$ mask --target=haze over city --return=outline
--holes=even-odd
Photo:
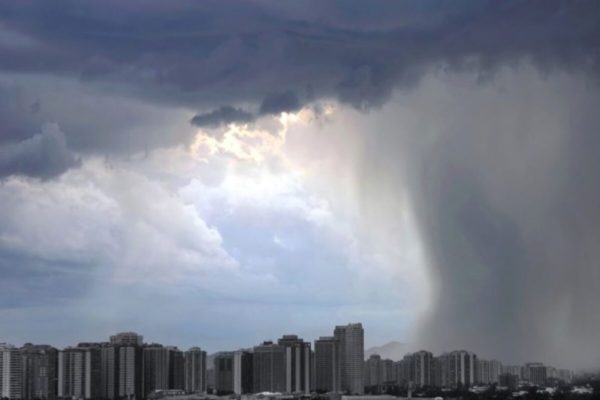
[[[48,344],[62,348],[82,342],[100,342],[123,330],[142,333],[147,341],[207,351],[239,350],[292,333],[310,342],[333,332],[333,326],[362,322],[365,349],[398,341],[403,352],[427,349],[436,354],[463,349],[510,364],[536,361],[571,369],[599,369],[600,295],[600,114],[600,3],[591,1],[457,1],[142,1],[4,1],[0,1],[0,342]]]

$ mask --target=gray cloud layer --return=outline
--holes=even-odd
[[[560,67],[598,71],[597,49],[600,41],[597,17],[600,5],[594,2],[567,3],[558,1],[545,2],[542,7],[526,2],[462,2],[460,6],[418,1],[390,7],[384,1],[366,5],[361,2],[325,3],[322,14],[283,8],[276,3],[218,2],[187,3],[183,2],[165,4],[157,1],[126,4],[116,1],[98,3],[64,2],[60,7],[41,1],[28,2],[8,1],[0,5],[2,27],[31,39],[35,45],[2,47],[0,66],[5,71],[58,73],[74,76],[89,82],[111,82],[125,91],[154,100],[213,107],[215,102],[230,104],[242,101],[261,101],[275,92],[292,90],[298,96],[335,97],[356,107],[365,108],[381,105],[389,96],[393,88],[412,85],[431,67],[472,68],[488,74],[500,63],[530,57],[544,70]]]
[[[48,179],[59,175],[68,169],[80,165],[79,160],[67,147],[64,135],[55,124],[49,124],[44,126],[42,132],[22,141],[16,143],[0,146],[0,178],[12,175],[23,175]]]

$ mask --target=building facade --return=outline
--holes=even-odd
[[[137,346],[139,347],[143,345],[143,336],[138,334],[134,332],[121,332],[114,335],[110,336],[110,343],[114,345],[125,346]]]
[[[499,383],[499,377],[502,371],[502,366],[500,362],[496,360],[491,360],[477,359],[477,382],[480,384],[491,385],[489,384]]]
[[[118,347],[118,394],[119,398],[126,398],[130,399],[141,398],[143,397],[143,352],[141,347],[124,345]]]
[[[234,352],[221,352],[214,356],[214,387],[218,394],[228,394],[234,392]]]
[[[185,380],[184,384],[186,393],[202,393],[206,392],[207,385],[206,384],[207,379],[206,362],[206,352],[201,350],[199,347],[193,347],[184,353],[184,368]]]
[[[315,341],[314,356],[314,387],[317,392],[338,392],[341,390],[340,359],[339,342],[334,336],[329,337],[321,337]]]
[[[143,348],[143,392],[145,397],[146,397],[158,390],[165,390],[170,389],[170,378],[171,356],[171,351],[167,348],[157,344],[152,344]]]
[[[311,363],[311,347],[309,342],[305,342],[296,335],[285,335],[278,340],[278,344],[284,347],[286,352],[286,381],[285,392],[290,393],[310,393]]]
[[[10,345],[4,344],[0,344],[0,397],[5,397],[11,399],[23,399],[23,370],[22,355],[21,351],[13,346]]]
[[[233,363],[233,392],[238,395],[252,393],[253,391],[253,353],[241,350],[234,352]]]
[[[364,331],[361,323],[356,323],[343,326],[336,326],[334,332],[334,337],[338,340],[340,350],[341,390],[353,394],[364,394]]]
[[[422,350],[412,354],[410,358],[411,365],[410,368],[410,377],[415,387],[433,386],[433,380],[432,372],[433,362],[433,354],[427,351]]]
[[[57,394],[59,398],[90,399],[94,399],[100,397],[101,387],[101,359],[100,348],[96,347],[77,347],[61,350],[58,354],[58,382]]]
[[[434,367],[434,382],[441,387],[457,388],[462,387],[469,387],[474,385],[478,382],[477,373],[477,357],[474,353],[462,350],[442,354],[433,361]]]
[[[286,348],[278,344],[268,341],[262,344],[254,347],[253,364],[253,391],[258,393],[261,392],[280,392],[282,393],[286,391]]]
[[[24,399],[29,400],[35,399],[44,400],[54,400],[57,396],[57,378],[58,356],[58,350],[48,345],[33,345],[28,343],[21,348],[22,360],[22,370],[23,374],[22,381],[22,394]]]

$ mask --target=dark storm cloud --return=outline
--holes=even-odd
[[[23,175],[45,179],[53,178],[70,168],[79,165],[80,161],[68,148],[63,134],[56,125],[45,125],[42,132],[20,142],[0,146],[0,178],[12,175]]]
[[[36,44],[25,47],[3,46],[0,67],[6,71],[56,73],[78,77],[87,82],[111,82],[114,90],[122,90],[153,101],[164,101],[193,106],[237,103],[244,100],[259,103],[274,93],[310,91],[314,97],[333,97],[362,109],[380,106],[394,87],[412,86],[432,66],[463,69],[472,68],[489,75],[499,63],[530,57],[544,70],[559,67],[597,70],[600,38],[597,20],[600,5],[595,2],[570,3],[550,1],[541,6],[525,2],[464,2],[458,3],[418,2],[389,7],[387,3],[331,2],[318,7],[321,12],[282,7],[278,2],[143,2],[63,2],[59,5],[40,1],[7,1],[0,5],[0,19],[5,29],[27,37]]]
[[[301,102],[294,92],[290,91],[275,93],[269,95],[264,98],[257,113],[255,114],[246,111],[240,108],[236,108],[231,106],[222,106],[217,109],[206,113],[198,114],[192,118],[191,123],[196,126],[201,127],[218,128],[231,123],[246,123],[255,121],[259,117],[267,115],[277,115],[283,112],[290,112],[297,111],[302,108]]]
[[[396,88],[413,88],[426,73],[438,71],[474,71],[484,80],[492,76],[498,66],[527,59],[546,72],[559,69],[597,73],[600,30],[596,17],[600,12],[600,3],[547,1],[542,6],[526,2],[400,2],[320,2],[304,6],[274,2],[168,1],[125,2],[110,0],[102,2],[67,1],[59,3],[36,1],[9,1],[0,2],[0,73],[9,74],[35,73],[47,79],[29,82],[30,101],[0,124],[0,132],[17,140],[29,138],[31,127],[50,120],[62,126],[73,149],[83,153],[133,153],[192,141],[193,129],[154,129],[156,121],[145,129],[141,127],[157,110],[142,110],[140,103],[208,110],[194,117],[193,123],[213,126],[233,120],[249,121],[263,114],[295,110],[304,104],[330,98],[364,111],[382,106]],[[82,85],[65,96],[53,95],[64,88],[54,86],[54,76]],[[107,101],[96,105],[94,95],[113,96],[121,101]],[[46,91],[40,102],[35,90]],[[246,108],[256,111],[248,115]]]
[[[213,111],[203,114],[198,114],[192,118],[191,123],[196,126],[201,127],[219,127],[231,123],[245,123],[254,120],[254,116],[252,114],[241,109],[228,106],[221,106],[221,107]]]
[[[261,115],[276,114],[284,112],[291,112],[299,110],[301,107],[300,101],[294,92],[290,91],[285,91],[285,92],[270,94],[262,101],[259,112]]]

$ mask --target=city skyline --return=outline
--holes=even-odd
[[[404,390],[465,390],[471,388],[492,387],[496,390],[516,390],[523,387],[554,387],[571,384],[574,378],[573,371],[553,367],[537,362],[529,362],[522,365],[506,365],[496,360],[485,359],[468,350],[457,350],[437,355],[425,350],[407,353],[399,360],[390,360],[373,353],[366,360],[363,345],[364,330],[361,323],[334,326],[333,335],[315,339],[313,347],[295,334],[285,334],[276,341],[264,341],[247,350],[223,351],[210,355],[197,346],[186,350],[145,341],[144,336],[134,332],[120,332],[110,336],[108,341],[96,342],[82,342],[59,350],[47,345],[26,344],[22,348],[0,343],[0,395],[13,400],[54,399],[109,400],[129,398],[144,399],[160,398],[160,393],[172,396],[213,394],[218,396],[272,393],[318,396],[327,393],[345,393],[353,395],[395,393]]]
[[[197,349],[204,351],[208,357],[213,357],[225,353],[233,355],[234,353],[252,350],[255,346],[267,343],[276,343],[280,340],[290,337],[299,338],[302,340],[302,335],[290,333],[283,333],[271,335],[271,337],[262,339],[255,343],[214,350],[201,347],[199,341],[188,345],[182,345],[170,342],[165,343],[155,340],[145,340],[145,336],[131,330],[129,331],[120,331],[117,335],[135,335],[141,339],[136,346],[152,348],[154,346],[167,349],[171,348],[183,351],[191,351]],[[469,351],[467,350],[458,348],[442,350],[434,353],[426,349],[414,348],[407,348],[405,352],[400,356],[391,356],[383,352],[378,352],[376,347],[367,348],[363,346],[364,354],[363,361],[367,362],[373,355],[381,358],[382,360],[389,359],[396,362],[401,361],[404,356],[410,354],[417,354],[423,352],[441,355],[447,354],[458,351]],[[4,342],[0,341],[0,345],[13,346],[16,348],[24,347],[28,345],[41,346],[49,346],[58,350],[63,349],[76,348],[80,345],[86,346],[90,344],[115,344],[111,341],[112,334],[107,341],[98,340],[81,340],[62,346],[57,346],[49,342],[39,343],[27,341],[20,344]],[[521,363],[494,357],[485,357],[486,361],[488,359],[499,362],[507,366],[531,363],[535,364],[548,365],[543,359],[527,360]],[[311,341],[305,342],[313,345],[322,340],[326,341],[336,339],[333,334],[330,336],[320,336],[315,338]],[[596,369],[589,369],[573,370],[576,372],[595,371]],[[486,356],[485,352],[480,354]],[[281,338],[276,339],[277,335]],[[312,349],[314,352],[314,345]]]

